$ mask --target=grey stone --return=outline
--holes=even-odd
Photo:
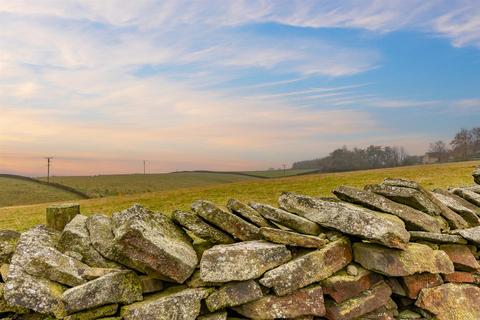
[[[139,276],[142,288],[142,292],[143,294],[147,293],[151,293],[161,291],[163,288],[163,283],[161,280],[157,279],[148,276],[142,275],[144,276]]]
[[[143,301],[121,307],[121,315],[124,320],[150,319],[161,320],[181,319],[182,320],[195,320],[200,313],[201,301],[206,298],[211,291],[203,288],[191,289],[186,289],[182,287],[174,287],[166,290],[166,291],[148,296]]]
[[[452,190],[453,193],[461,197],[478,207],[480,207],[480,194],[477,193],[473,191],[463,188],[456,188]]]
[[[467,242],[464,238],[458,235],[445,234],[439,233],[434,233],[418,231],[410,231],[411,240],[418,240],[431,242],[436,243],[447,243],[466,244]]]
[[[350,263],[352,259],[352,254],[349,241],[345,237],[328,244],[322,248],[300,256],[276,268],[266,272],[262,279],[260,279],[260,283],[265,286],[274,290],[277,295],[283,295],[291,293],[298,289],[327,278]]]
[[[267,240],[276,243],[285,244],[285,245],[302,247],[311,248],[320,248],[327,244],[329,240],[316,236],[306,235],[294,232],[287,231],[279,229],[264,227],[260,228],[261,235]]]
[[[228,234],[212,226],[199,217],[194,213],[177,210],[173,214],[174,221],[194,234],[195,236],[210,242],[214,244],[226,244],[233,243],[234,239]]]
[[[394,277],[411,275],[417,273],[427,272],[436,274],[441,273],[448,274],[454,272],[454,267],[452,262],[448,256],[444,251],[431,249],[429,246],[410,242],[404,250],[397,250],[388,248],[374,244],[364,243],[354,243],[353,250],[354,260],[366,269],[388,276]]]
[[[121,255],[114,255],[113,260],[128,266],[131,268],[153,276],[157,274],[167,277],[177,282],[181,283],[188,279],[195,269],[198,263],[198,259],[191,243],[191,239],[187,236],[183,230],[177,226],[167,217],[162,214],[156,214],[138,205],[134,206],[119,213],[114,213],[112,218],[113,232],[115,236],[114,241]],[[124,257],[128,258],[126,261]]]
[[[263,275],[267,271],[276,267],[290,260],[291,258],[291,252],[283,245],[270,243],[261,240],[249,241],[226,245],[217,245],[205,251],[200,262],[200,270],[202,280],[208,282],[218,282],[243,281],[257,278]]]
[[[240,216],[245,219],[259,227],[274,227],[276,226],[266,219],[254,209],[248,205],[239,201],[235,199],[230,199],[227,204],[227,208],[233,213]]]
[[[64,292],[62,298],[65,303],[67,312],[72,313],[109,304],[130,304],[143,299],[142,294],[142,288],[140,280],[134,272],[130,271],[121,271],[112,273],[88,282],[82,285],[71,288]]]
[[[212,313],[197,317],[198,320],[227,320],[227,317],[228,315],[226,311],[221,311],[213,313]]]
[[[472,227],[480,225],[480,221],[478,215],[480,212],[480,208],[477,208],[469,203],[462,198],[450,193],[446,191],[436,189],[433,194],[436,198],[449,208],[455,212],[459,215]],[[467,205],[464,205],[466,201]]]
[[[478,169],[475,169],[472,175],[474,179],[475,183],[476,183],[480,185],[480,168],[476,168]]]
[[[322,226],[335,229],[344,233],[356,236],[376,242],[380,243],[386,246],[401,249],[405,248],[410,236],[408,232],[403,226],[401,220],[394,216],[390,216],[401,222],[397,223],[385,218],[386,214],[382,214],[363,208],[352,205],[353,204],[326,201],[307,196],[299,195],[292,193],[283,193],[280,197],[279,202],[281,207],[286,210],[300,215],[321,225]]]
[[[222,282],[208,282],[204,281],[201,279],[200,270],[196,270],[192,276],[185,282],[185,286],[186,285],[191,288],[210,287],[219,287],[225,284]]]
[[[65,314],[65,307],[62,298],[62,294],[66,287],[47,279],[29,275],[24,269],[24,266],[28,264],[37,251],[47,248],[53,248],[58,240],[58,235],[44,226],[40,225],[25,232],[20,236],[15,253],[12,258],[6,283],[4,296],[8,304],[12,306],[27,308],[37,312],[62,318]]]
[[[79,204],[69,203],[65,204],[57,204],[49,206],[46,210],[46,216],[47,226],[53,230],[62,231],[66,224],[67,224],[78,214],[80,214],[80,208]]]
[[[107,305],[87,310],[72,314],[64,318],[64,320],[88,320],[101,318],[113,315],[117,313],[118,308],[118,304],[109,304],[111,305]]]
[[[95,214],[87,218],[86,222],[86,226],[88,230],[91,244],[102,256],[108,259],[112,259],[115,255],[114,242],[114,237],[112,223],[111,218],[107,216],[100,214]]]
[[[356,204],[361,205],[369,209],[375,210],[394,215],[398,217],[404,221],[408,230],[420,230],[432,232],[440,232],[444,227],[439,219],[436,218],[405,205],[397,203],[383,196],[367,190],[363,190],[351,187],[341,186],[336,188],[333,192],[339,199]]]
[[[259,228],[254,225],[231,213],[223,210],[208,201],[202,200],[197,200],[192,205],[192,210],[207,221],[238,239],[244,241],[261,239],[259,232]]]
[[[260,213],[263,217],[297,232],[305,234],[314,235],[318,235],[321,231],[320,227],[315,223],[309,220],[304,218],[281,209],[279,209],[269,205],[254,202],[250,202],[250,206]]]
[[[211,312],[230,307],[241,305],[258,299],[263,296],[262,291],[259,285],[253,280],[241,282],[234,282],[228,283],[211,293],[205,301],[207,307]]]
[[[4,283],[0,283],[0,316],[5,313],[11,313],[22,314],[27,313],[30,311],[28,309],[21,307],[16,306],[12,306],[8,304],[4,297],[5,285]]]
[[[456,230],[451,231],[452,234],[457,234],[470,241],[476,244],[476,245],[480,245],[480,225],[476,227]]]
[[[20,236],[20,233],[10,230],[0,230],[0,264],[9,263],[14,252],[16,247],[16,245]]]

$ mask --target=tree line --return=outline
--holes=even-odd
[[[461,129],[448,144],[444,141],[441,140],[431,143],[428,152],[433,156],[438,158],[439,162],[469,160],[480,158],[480,127],[475,127],[471,129]]]

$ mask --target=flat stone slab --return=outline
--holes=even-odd
[[[336,303],[331,300],[325,300],[326,318],[330,320],[347,320],[356,319],[385,305],[386,305],[390,298],[392,292],[390,287],[383,281],[375,285],[371,288],[363,292],[358,296],[347,300],[341,303]]]
[[[109,304],[130,304],[143,299],[142,294],[142,287],[139,277],[132,271],[121,271],[112,273],[88,282],[84,284],[67,290],[63,293],[62,300],[65,302],[67,313],[73,313],[88,309],[94,308]]]
[[[226,245],[217,245],[205,251],[200,262],[200,274],[203,281],[210,282],[244,281],[259,278],[267,271],[285,263],[291,259],[291,253],[284,245],[276,244],[261,240],[249,241]]]
[[[480,245],[480,226],[476,227],[464,229],[454,230],[451,231],[452,234],[457,234],[470,241],[478,245]]]
[[[261,239],[259,232],[259,228],[232,213],[224,211],[209,201],[201,200],[197,200],[192,205],[192,210],[205,220],[242,241],[257,240]]]
[[[260,279],[260,283],[265,286],[273,289],[277,295],[283,295],[291,293],[298,289],[327,278],[350,263],[352,259],[351,247],[347,238],[341,238],[328,244],[322,248],[300,256],[276,268],[265,273],[264,277]]]
[[[297,232],[310,235],[318,235],[321,231],[320,227],[315,223],[309,220],[299,216],[278,208],[268,205],[254,202],[250,202],[249,205],[262,215],[266,219],[270,220]]]
[[[191,243],[191,238],[180,228],[172,222],[169,218],[162,214],[156,214],[138,205],[134,206],[119,213],[114,213],[112,219],[113,232],[115,236],[114,240],[120,255],[114,255],[113,260],[126,265],[131,268],[150,275],[161,275],[180,283],[182,283],[191,276],[197,265],[198,259],[195,251]],[[122,258],[127,256],[128,260]]]
[[[396,277],[412,275],[412,274],[425,272],[436,273],[444,273],[446,274],[454,272],[454,267],[452,262],[446,253],[440,250],[434,250],[426,245],[415,243],[409,243],[405,250],[397,250],[384,247],[379,245],[366,243],[354,243],[353,250],[354,260],[366,269],[388,276]]]
[[[267,240],[276,243],[285,244],[285,245],[302,247],[311,248],[320,248],[326,245],[329,241],[324,237],[306,235],[294,232],[278,229],[266,227],[262,227],[260,230],[261,235]]]
[[[259,299],[263,296],[261,288],[254,280],[248,280],[250,281],[228,283],[211,293],[205,301],[207,308],[212,312],[229,307],[232,307],[244,304]]]
[[[227,208],[233,213],[242,217],[243,218],[259,227],[274,227],[276,226],[266,219],[254,209],[248,205],[236,199],[229,199],[227,204]]]
[[[431,288],[423,289],[420,294],[418,299],[415,304],[417,306],[434,314],[436,319],[441,320],[474,319],[480,319],[480,304],[477,302],[480,301],[480,288],[476,286],[467,284],[457,284],[449,283],[443,285]]]
[[[95,308],[72,314],[64,318],[64,320],[78,320],[97,319],[106,317],[111,316],[116,314],[118,309],[118,304],[109,304],[111,305],[100,306],[102,307]]]
[[[150,319],[163,320],[179,319],[186,320],[195,320],[200,313],[201,301],[206,298],[211,291],[205,288],[189,289],[182,287],[173,287],[162,292],[148,296],[145,300],[121,307],[121,315],[124,320]]]
[[[417,240],[426,241],[436,243],[442,243],[440,244],[447,243],[462,244],[466,244],[467,242],[464,238],[458,235],[447,234],[416,231],[410,231],[411,241]]]
[[[235,311],[248,318],[257,319],[264,319],[291,318],[299,319],[304,316],[316,316],[320,317],[325,315],[325,309],[323,297],[323,292],[320,285],[315,286],[299,290],[287,295],[283,296],[268,295],[258,300],[234,308]]]
[[[226,311],[220,311],[218,312],[212,313],[197,317],[197,320],[227,320],[228,315]]]
[[[480,208],[474,209],[475,207],[467,201],[462,198],[448,192],[440,190],[437,190],[432,194],[440,201],[449,208],[455,212],[463,218],[467,222],[470,227],[472,227],[480,225],[480,221],[477,214],[480,214]],[[467,205],[464,203],[467,202]]]
[[[234,239],[228,234],[212,226],[199,217],[198,215],[194,213],[177,210],[173,212],[173,217],[174,221],[191,232],[196,236],[209,242],[215,244],[226,244],[233,243]]]
[[[9,263],[14,252],[16,247],[16,245],[20,237],[20,233],[10,230],[0,230],[0,264]]]
[[[341,186],[336,188],[333,192],[339,199],[356,204],[361,205],[369,209],[375,210],[394,215],[398,217],[404,221],[408,230],[420,230],[439,233],[445,227],[440,220],[425,213],[402,204],[397,203],[381,195],[369,191],[346,186]]]
[[[395,220],[386,219],[386,214],[378,214],[373,211],[346,203],[328,201],[322,200],[307,196],[290,193],[283,193],[279,199],[279,203],[282,208],[288,211],[293,212],[310,220],[315,222],[324,227],[332,228],[347,234],[356,236],[382,244],[386,246],[401,249],[405,248],[409,240],[410,236],[400,219],[391,215]],[[398,223],[392,221],[399,221]]]
[[[479,271],[480,265],[475,258],[468,246],[456,244],[442,244],[439,249],[446,252],[450,259],[453,263],[456,270],[464,271],[468,271],[472,272]]]
[[[456,188],[452,190],[453,193],[461,197],[478,207],[480,207],[480,194],[477,193],[473,191],[463,188]]]
[[[427,273],[420,273],[408,276],[401,278],[404,287],[407,295],[410,299],[417,299],[418,295],[422,289],[427,288],[434,287],[443,284],[442,277],[438,274],[434,274],[426,272]]]

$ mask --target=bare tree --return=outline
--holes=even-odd
[[[429,148],[429,152],[434,153],[438,153],[443,154],[448,152],[448,149],[446,143],[443,141],[440,140],[432,143],[431,142]]]
[[[457,157],[461,159],[468,159],[468,157],[471,151],[470,149],[472,140],[472,135],[470,130],[465,129],[461,129],[455,136],[451,143],[454,152]]]

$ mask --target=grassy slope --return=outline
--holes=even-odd
[[[0,207],[7,206],[13,206],[21,204],[31,204],[58,201],[67,201],[80,199],[80,197],[67,191],[64,191],[57,188],[33,182],[12,178],[0,177]]]
[[[266,180],[256,180],[206,187],[197,187],[170,191],[84,200],[80,201],[82,212],[88,214],[99,212],[110,214],[115,211],[126,208],[135,203],[140,203],[152,209],[169,213],[174,209],[187,209],[194,200],[205,199],[224,205],[231,196],[245,201],[252,200],[274,204],[282,191],[292,191],[317,196],[330,196],[333,188],[343,184],[362,188],[365,184],[381,182],[385,177],[397,177],[416,180],[428,188],[445,188],[451,186],[469,185],[473,183],[471,174],[475,166],[480,165],[480,161],[447,164],[418,166],[329,174],[321,174]],[[23,230],[39,223],[44,223],[44,214],[47,204],[5,208],[0,208],[0,229],[7,228]]]
[[[255,175],[270,178],[276,178],[283,177],[284,175],[284,171],[282,170],[265,170],[263,171],[248,171],[242,172],[242,173]],[[316,170],[308,169],[303,170],[299,169],[288,169],[286,170],[285,171],[285,176],[293,176],[303,174],[314,171]]]
[[[247,180],[247,181],[257,179],[252,177],[232,174],[216,173],[186,172],[180,173],[156,174],[141,175],[143,174],[121,175],[80,176],[53,177],[52,181],[61,184],[74,188],[85,193],[91,197],[102,197],[106,196],[135,194],[148,192],[167,191],[180,188],[187,188],[242,181]]]

